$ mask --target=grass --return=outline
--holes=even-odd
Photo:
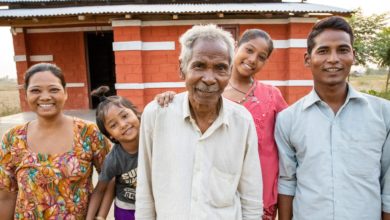
[[[372,74],[368,75],[365,75],[357,77],[352,75],[349,79],[352,86],[359,91],[363,92],[380,97],[390,100],[390,91],[386,92],[385,93],[386,79],[387,75],[385,74]]]
[[[385,90],[386,76],[387,78],[386,74],[382,74],[380,75],[365,75],[357,77],[355,76],[350,76],[349,80],[353,87],[360,91],[368,91],[370,90],[383,91]]]
[[[371,90],[367,91],[362,91],[372,95],[384,98],[385,99],[390,100],[390,91],[384,92],[385,91],[381,92],[378,92],[374,90]]]
[[[0,79],[0,117],[18,113],[21,112],[20,105],[19,95],[19,91],[17,87],[17,83],[15,79],[1,78]]]

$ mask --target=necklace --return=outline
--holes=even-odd
[[[251,83],[250,81],[251,86],[249,90],[246,92],[243,91],[233,86],[231,82],[229,80],[229,83],[228,83],[232,89],[244,95],[242,99],[235,102],[239,103],[237,104],[242,104],[247,101],[247,100],[249,97],[256,98],[254,97],[254,93],[253,89],[254,91],[253,85],[254,81],[251,77]]]
[[[229,81],[228,83],[232,89],[236,91],[245,95],[248,93],[246,92],[245,92],[233,86],[231,82]],[[251,89],[253,85],[254,81],[252,77],[250,77],[250,89],[247,91],[251,90]]]
[[[236,91],[245,95],[246,95],[246,92],[245,92],[241,90],[240,90],[232,85],[230,81],[229,82],[230,87]]]

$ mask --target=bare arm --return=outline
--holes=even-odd
[[[106,190],[107,186],[109,182],[105,182],[99,181],[98,182],[91,196],[90,202],[88,207],[87,218],[85,219],[89,220],[93,220],[94,219],[99,208]]]
[[[113,200],[115,196],[115,178],[113,178],[109,183],[106,190],[101,204],[97,216],[100,216],[104,218],[107,218],[107,216],[110,210],[112,203]]]
[[[291,220],[293,215],[293,210],[292,212],[293,204],[293,199],[294,197],[292,196],[280,194],[278,194],[278,219],[281,220]]]
[[[390,220],[390,213],[382,212],[382,220]]]
[[[17,193],[15,192],[1,191],[0,189],[0,215],[2,219],[8,220],[12,220],[14,217],[14,212],[16,203]]]

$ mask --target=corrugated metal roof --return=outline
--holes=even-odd
[[[175,14],[198,13],[268,13],[274,12],[311,13],[351,13],[351,10],[330,6],[307,3],[228,3],[224,4],[156,4],[152,5],[140,4],[116,5],[96,6],[87,6],[71,7],[55,8],[11,9],[4,9],[0,10],[0,17],[8,17],[12,18],[23,17],[36,17],[59,16],[73,15],[90,14],[121,14],[125,13],[140,14]]]
[[[30,2],[34,3],[43,2],[60,2],[71,1],[75,1],[73,0],[0,0],[0,2],[9,3],[23,3]]]

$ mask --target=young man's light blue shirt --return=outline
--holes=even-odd
[[[336,115],[326,103],[322,101],[314,90],[296,103],[280,113],[277,118],[275,136],[279,149],[280,165],[279,194],[294,196],[293,207],[293,215],[295,220],[311,220],[315,219],[326,220],[380,220],[382,211],[390,213],[390,123],[390,102],[376,97],[358,92],[349,85],[348,94],[345,102]]]

